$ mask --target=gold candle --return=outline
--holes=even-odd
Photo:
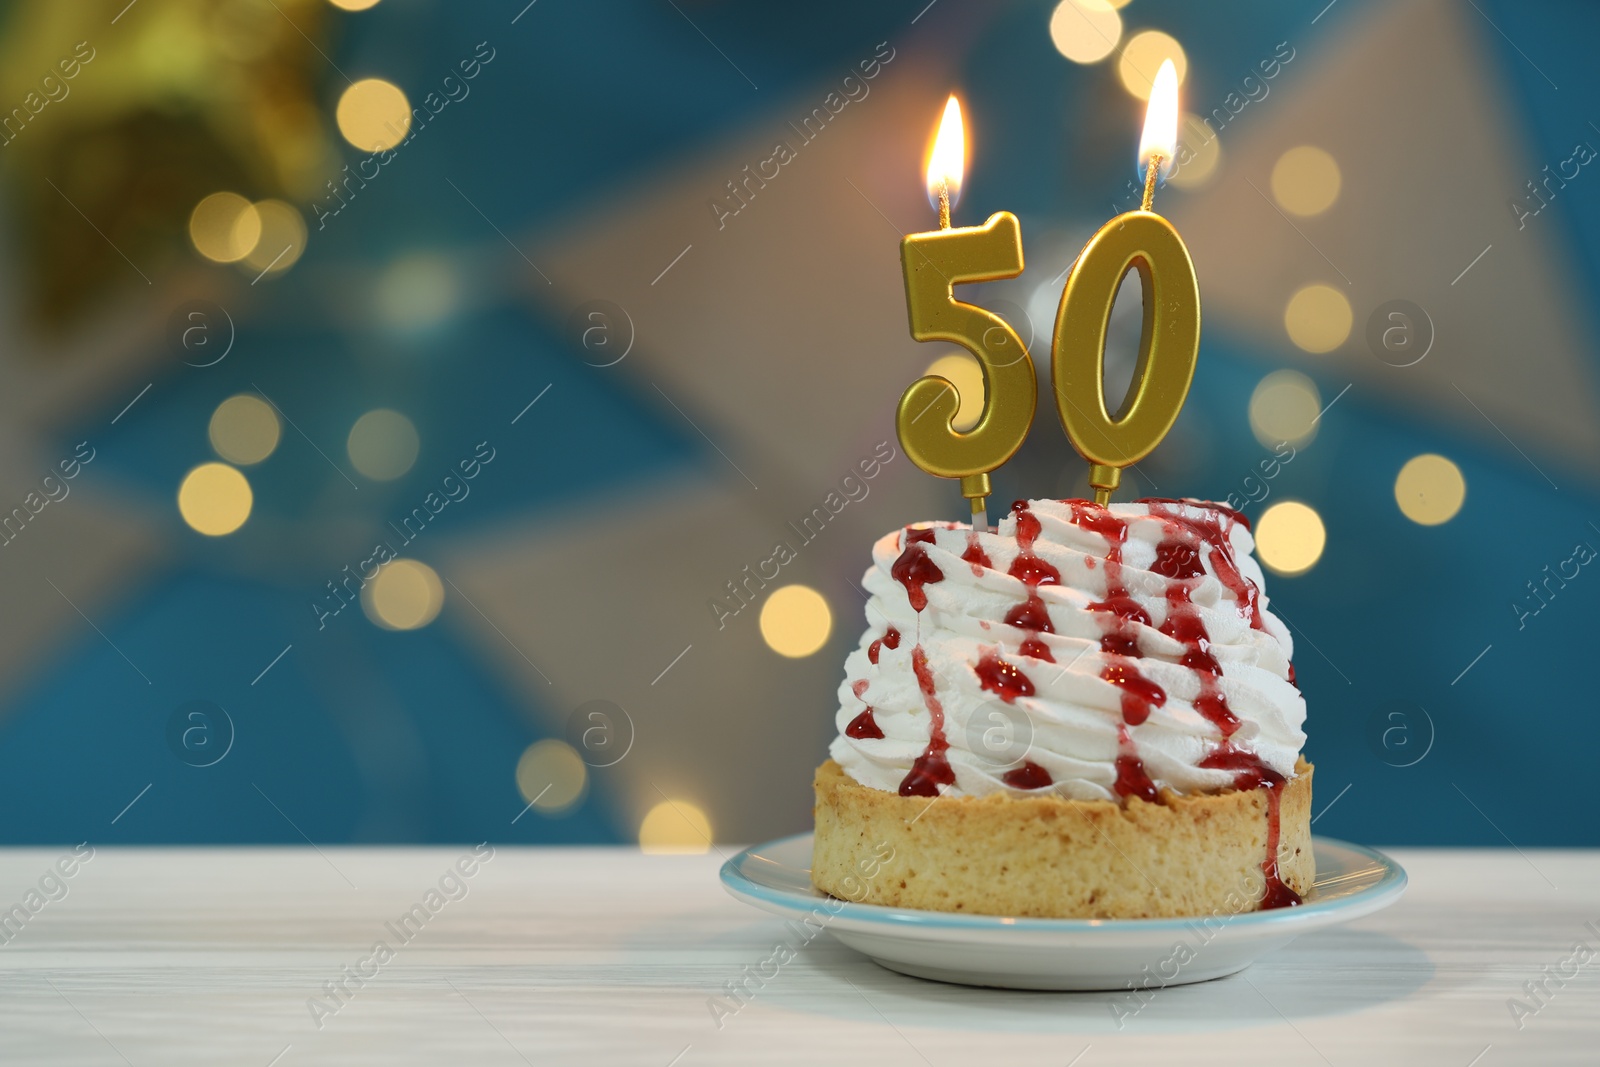
[[[1120,481],[1121,469],[1146,457],[1170,431],[1186,399],[1196,366],[1200,328],[1200,302],[1194,267],[1186,247],[1171,223],[1151,210],[1156,182],[1169,171],[1176,148],[1178,106],[1176,70],[1169,59],[1160,67],[1149,100],[1139,159],[1146,169],[1142,208],[1115,216],[1090,239],[1067,278],[1058,310],[1052,348],[1052,367],[1059,416],[1070,442],[1091,467],[1089,481],[1098,504],[1106,505]],[[1131,267],[1137,271],[1142,286],[1143,322],[1138,363],[1127,393],[1115,416],[1108,414],[1104,394],[1104,354],[1107,324],[1122,278]]]
[[[959,345],[976,356],[983,374],[984,405],[977,423],[965,433],[953,428],[961,400],[954,384],[936,374],[920,378],[904,392],[897,410],[897,432],[905,452],[918,467],[938,477],[959,479],[963,496],[970,501],[973,528],[987,529],[986,500],[991,491],[989,472],[1009,461],[1025,439],[1037,405],[1037,386],[1033,363],[1020,338],[1005,320],[982,308],[954,299],[954,284],[1011,278],[1023,272],[1024,264],[1019,220],[1009,212],[995,213],[980,227],[951,228],[950,212],[959,195],[964,168],[964,134],[959,103],[952,94],[946,106],[927,171],[929,196],[938,205],[941,230],[908,235],[902,240],[901,251],[911,335],[918,341],[943,341]]]

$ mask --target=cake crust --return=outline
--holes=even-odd
[[[1142,918],[1223,915],[1258,909],[1266,888],[1269,793],[1267,787],[1190,796],[1163,790],[1161,804],[1130,797],[1123,802],[1070,800],[1059,795],[909,798],[859,784],[830,759],[815,772],[815,839],[811,881],[820,890],[851,901],[926,910],[1026,917],[1085,918]],[[1279,799],[1278,871],[1283,883],[1304,896],[1315,877],[1310,828],[1312,768],[1302,757]]]

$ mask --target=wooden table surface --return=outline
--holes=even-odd
[[[716,878],[721,856],[646,856],[624,849],[463,848],[79,850],[0,850],[0,1064],[294,1067],[305,1064],[467,1065],[792,1063],[1078,1065],[1438,1064],[1453,1067],[1600,1062],[1600,851],[1391,850],[1412,877],[1406,897],[1391,909],[1341,928],[1307,935],[1233,978],[1162,991],[1119,1030],[1109,994],[1016,993],[947,986],[892,974],[820,936],[733,1016],[715,1020],[709,998],[771,954],[781,923],[728,898]]]

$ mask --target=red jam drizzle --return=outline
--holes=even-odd
[[[1268,818],[1267,858],[1263,862],[1265,889],[1260,907],[1264,910],[1297,906],[1303,903],[1302,897],[1282,880],[1278,867],[1277,857],[1280,844],[1280,813],[1282,784],[1269,789],[1267,796],[1269,809]]]
[[[857,739],[881,739],[885,736],[875,720],[872,707],[869,706],[848,724],[845,731],[846,736]]]
[[[1188,538],[1175,538],[1168,535],[1157,546],[1155,559],[1150,569],[1154,572],[1170,579],[1181,580],[1203,576],[1204,568],[1200,559],[1198,542]]]
[[[868,679],[860,679],[852,683],[852,692],[859,700],[870,685]]]
[[[1017,516],[1015,534],[1019,553],[1007,573],[1022,581],[1027,589],[1026,600],[1008,610],[1004,620],[1006,624],[1031,632],[1018,648],[1021,655],[1048,662],[1055,662],[1047,646],[1036,637],[1040,633],[1053,633],[1054,629],[1046,605],[1036,592],[1040,584],[1060,584],[1060,575],[1057,569],[1033,553],[1033,546],[1042,529],[1040,522],[1029,510],[1026,501],[1018,500],[1011,506]]]
[[[1101,639],[1101,650],[1108,654],[1138,658],[1141,654],[1138,642],[1138,631],[1129,624],[1138,623],[1148,626],[1152,623],[1147,612],[1122,590],[1115,594],[1109,595],[1107,600],[1089,604],[1088,610],[1109,614],[1117,621],[1100,620],[1104,629]],[[1108,563],[1108,577],[1112,567]]]
[[[1071,507],[1074,525],[1101,535],[1109,542],[1106,559],[1120,563],[1122,556],[1122,548],[1127,536],[1127,522],[1113,515],[1107,507],[1084,500],[1065,501]]]
[[[1265,764],[1256,754],[1235,748],[1231,743],[1224,743],[1201,760],[1198,766],[1207,769],[1227,770],[1235,772],[1233,787],[1244,792],[1265,786],[1278,787],[1285,783],[1284,777]]]
[[[1165,691],[1158,685],[1143,675],[1133,663],[1125,658],[1121,658],[1116,662],[1109,664],[1101,670],[1100,678],[1121,688],[1121,711],[1126,725],[1139,725],[1145,722],[1154,708],[1163,706],[1167,698]]]
[[[878,665],[882,646],[893,650],[899,647],[900,635],[897,629],[891,626],[887,628],[883,636],[870,644],[867,652],[870,664]]]
[[[1017,666],[1002,659],[995,650],[982,653],[975,670],[982,688],[997,694],[1007,703],[1014,703],[1018,696],[1031,696],[1035,694],[1035,688],[1031,680]]]
[[[1130,594],[1122,580],[1122,554],[1128,531],[1128,522],[1115,516],[1105,507],[1085,501],[1070,501],[1074,524],[1104,537],[1107,542],[1105,569],[1106,592],[1103,600],[1089,604],[1087,610],[1111,616],[1111,620],[1099,619],[1102,628],[1101,649],[1106,654],[1137,658],[1140,654],[1137,629],[1133,624],[1152,625],[1150,616]]]
[[[1149,803],[1160,803],[1160,794],[1147,774],[1126,727],[1118,725],[1119,751],[1115,761],[1116,775],[1114,790],[1119,797],[1137,796]]]
[[[1231,592],[1243,615],[1254,629],[1263,629],[1258,587],[1251,581],[1243,577],[1237,566],[1228,534],[1231,528],[1224,530],[1221,519],[1210,514],[1187,515],[1181,502],[1156,498],[1146,498],[1139,502],[1148,505],[1150,514],[1165,521],[1170,539],[1192,545],[1197,563],[1201,543],[1209,544],[1210,550],[1207,558],[1217,579]],[[1243,518],[1229,509],[1217,508],[1233,525]]]
[[[891,576],[905,588],[912,608],[919,613],[926,608],[928,600],[924,586],[944,580],[944,574],[928,556],[922,544],[934,542],[932,529],[915,529],[907,528],[904,549],[891,568]]]
[[[1022,656],[1053,663],[1055,661],[1047,645],[1041,640],[1036,637],[1031,637],[1023,641],[1019,647],[1019,652]]]
[[[1264,894],[1260,906],[1262,910],[1296,906],[1302,903],[1302,897],[1282,880],[1277,859],[1281,836],[1281,797],[1286,779],[1269,767],[1255,754],[1237,749],[1227,742],[1205,757],[1198,765],[1203,768],[1235,771],[1234,788],[1242,791],[1263,788],[1267,790],[1268,824],[1266,856],[1262,865],[1265,884]]]
[[[1021,766],[1005,773],[1001,780],[1010,787],[1022,790],[1035,790],[1047,788],[1054,784],[1050,774],[1043,768],[1031,761],[1025,760]]]
[[[1016,514],[1015,533],[1018,552],[1008,571],[1011,576],[1022,581],[1032,593],[1040,585],[1060,583],[1060,574],[1056,567],[1034,554],[1033,546],[1042,530],[1040,520],[1028,509],[1026,501],[1017,501],[1012,506]]]
[[[973,531],[968,534],[967,547],[962,556],[962,560],[970,565],[974,576],[981,577],[986,569],[992,569],[992,562],[979,543],[977,532]]]
[[[925,652],[919,643],[912,651],[912,666],[930,716],[930,737],[926,750],[915,761],[898,788],[899,796],[939,796],[939,785],[954,785],[955,775],[945,755],[949,745],[944,730],[944,711],[935,691],[935,685]]]
[[[1184,644],[1187,648],[1180,664],[1196,673],[1200,691],[1193,701],[1196,711],[1218,728],[1224,738],[1232,736],[1239,728],[1241,722],[1232,712],[1220,687],[1221,668],[1210,652],[1210,640],[1198,610],[1191,601],[1189,585],[1175,583],[1167,588],[1168,615],[1160,630]]]
[[[1053,627],[1046,605],[1036,594],[1030,594],[1024,602],[1015,606],[1008,611],[1004,619],[1008,625],[1036,632],[1054,632]]]

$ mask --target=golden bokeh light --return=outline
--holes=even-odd
[[[413,423],[401,413],[388,409],[376,409],[361,416],[352,427],[347,440],[347,452],[353,465],[359,473],[375,481],[389,481],[400,477],[411,469],[419,453],[420,439]]]
[[[580,755],[569,745],[561,740],[545,739],[530,745],[519,759],[516,770],[516,782],[524,801],[543,814],[554,815],[564,813],[581,800],[587,789],[587,769]]]
[[[435,571],[429,566],[414,559],[397,559],[381,566],[376,577],[362,588],[362,606],[369,619],[382,628],[403,631],[419,629],[431,623],[441,610],[444,598],[443,584]]]
[[[350,144],[363,151],[377,152],[392,148],[406,138],[412,119],[411,107],[405,93],[394,84],[380,78],[369,78],[353,83],[342,94],[336,107],[336,120],[341,133]]]
[[[937,358],[928,367],[925,373],[945,378],[954,385],[959,395],[959,407],[953,423],[955,429],[965,432],[973,428],[981,416],[985,398],[982,368],[976,358],[963,351],[957,351]]]
[[[278,445],[281,433],[281,426],[275,410],[261,398],[250,394],[239,394],[225,400],[215,410],[208,425],[208,435],[213,448],[222,458],[236,464],[247,465],[258,463],[269,457]]]
[[[1423,454],[1412,458],[1400,470],[1394,486],[1395,498],[1402,513],[1413,522],[1427,526],[1440,525],[1455,517],[1463,505],[1466,493],[1465,479],[1458,466],[1447,458],[1436,454]]]
[[[280,273],[296,263],[305,250],[307,239],[307,227],[299,211],[282,200],[264,200],[253,205],[259,218],[260,234],[252,250],[243,257],[243,264],[253,272]]]
[[[1274,199],[1287,212],[1304,217],[1317,215],[1329,209],[1339,197],[1342,180],[1340,168],[1332,155],[1319,147],[1304,145],[1289,149],[1280,156],[1273,167],[1270,182]]]
[[[711,828],[708,818],[698,806],[683,800],[667,800],[657,804],[649,810],[640,826],[639,840],[642,851],[648,854],[703,854],[710,850],[712,838]]]
[[[1344,343],[1351,331],[1353,314],[1349,301],[1340,290],[1326,284],[1312,284],[1299,289],[1290,299],[1285,309],[1284,320],[1287,333],[1295,345],[1305,351],[1318,354],[1332,351]]]
[[[215,262],[228,263],[239,261],[252,252],[259,240],[262,230],[262,221],[256,206],[244,197],[232,192],[217,192],[207,196],[196,205],[189,219],[189,235],[194,246],[201,255]]]
[[[1106,0],[1061,0],[1052,13],[1048,31],[1059,54],[1076,63],[1089,64],[1104,59],[1116,48],[1122,33],[1122,20],[1114,5]]]
[[[204,535],[218,537],[230,534],[240,528],[249,518],[253,504],[253,493],[245,476],[232,466],[218,462],[209,462],[196,467],[185,476],[178,491],[178,505],[181,516],[190,527]]]
[[[1187,112],[1181,118],[1179,132],[1179,164],[1172,172],[1168,180],[1179,188],[1196,188],[1204,185],[1214,176],[1221,161],[1220,137],[1212,133],[1201,117]]]
[[[1183,48],[1176,39],[1161,31],[1145,30],[1131,37],[1121,52],[1118,65],[1119,76],[1127,91],[1141,100],[1148,100],[1156,76],[1165,60],[1173,61],[1179,86],[1184,83],[1187,70],[1187,58]]]
[[[353,12],[366,10],[375,6],[380,0],[328,0],[334,7]]]
[[[831,631],[831,612],[825,597],[806,585],[792,584],[775,589],[763,604],[759,619],[759,629],[768,646],[781,655],[790,658],[802,658],[817,652],[826,642]]]
[[[1321,393],[1312,379],[1297,371],[1285,369],[1270,373],[1259,382],[1252,394],[1249,405],[1249,421],[1256,440],[1265,447],[1273,448],[1285,442],[1298,447],[1310,442],[1316,434],[1316,421],[1321,410]]]
[[[1282,501],[1267,508],[1256,524],[1255,538],[1257,554],[1265,567],[1280,575],[1293,576],[1309,571],[1319,561],[1326,543],[1325,527],[1318,513],[1308,505],[1297,501]]]

